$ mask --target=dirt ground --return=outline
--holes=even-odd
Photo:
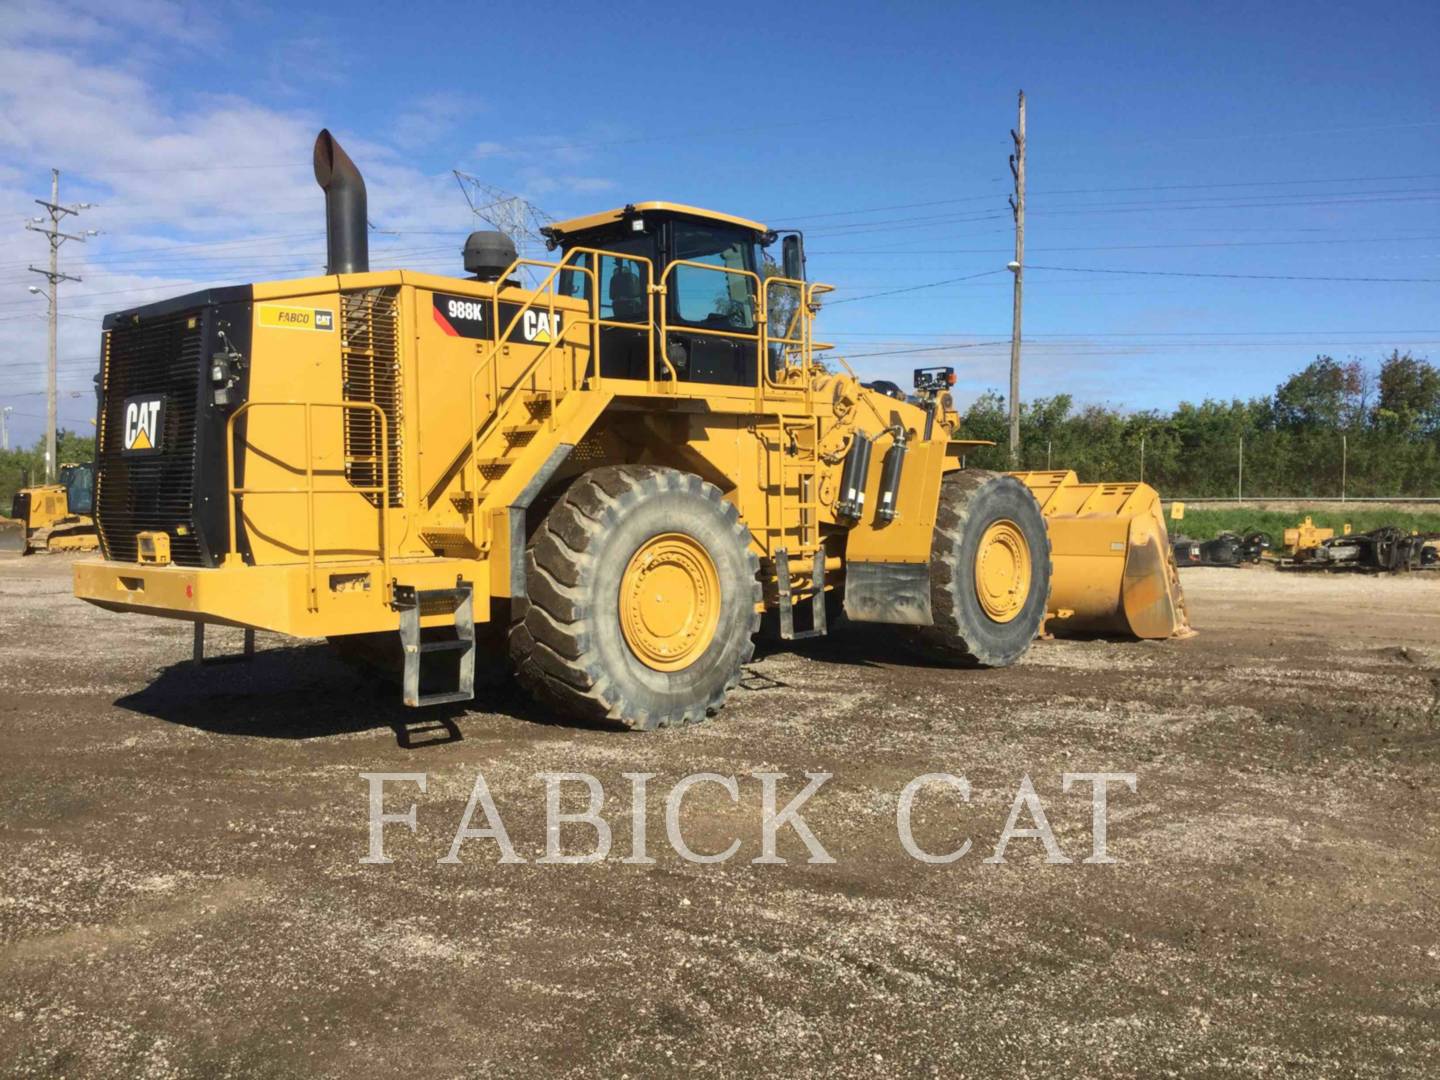
[[[263,636],[254,662],[189,666],[189,625],[106,613],[71,599],[67,557],[0,561],[0,1075],[77,1076],[706,1075],[1189,1076],[1436,1076],[1440,1039],[1440,574],[1390,579],[1291,576],[1262,570],[1187,570],[1183,576],[1198,637],[1179,642],[1045,641],[1010,671],[958,672],[912,662],[886,630],[849,628],[826,640],[764,647],[723,715],[695,729],[634,736],[549,723],[512,690],[438,717],[401,710],[393,691],[335,660],[324,646]],[[536,865],[547,841],[543,771],[587,771],[604,784],[615,849],[591,865]],[[781,805],[816,771],[834,774],[802,811],[834,863],[813,865],[794,831],[780,831],[781,865],[760,864],[762,771],[781,772]],[[456,864],[442,864],[478,774],[482,772],[523,864],[502,865],[492,839],[468,839]],[[1047,864],[1041,839],[1012,839],[1002,864],[988,863],[1024,776],[1030,776],[1069,864]],[[907,856],[896,831],[897,799],[910,778],[943,770],[969,778],[971,802],[938,783],[922,790],[913,816],[916,842],[933,853],[974,844],[957,862],[930,866]],[[386,812],[416,807],[417,827],[385,826],[386,865],[367,865],[367,771],[425,772],[428,785],[387,784]],[[684,802],[683,839],[700,852],[740,851],[724,864],[688,863],[668,843],[662,809],[672,784],[696,771],[738,777],[738,805],[713,782],[694,787]],[[1089,785],[1061,792],[1064,772],[1134,772],[1136,793],[1112,786],[1108,818],[1110,865],[1093,865]],[[650,865],[631,864],[630,773],[647,772]],[[560,835],[567,851],[589,850],[596,831],[572,823]],[[212,649],[238,648],[238,632],[214,632]],[[579,808],[584,788],[567,784],[565,809]]]

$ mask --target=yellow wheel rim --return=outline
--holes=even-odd
[[[984,611],[995,622],[1006,623],[1017,617],[1023,608],[1030,590],[1032,569],[1028,545],[1019,527],[1011,520],[1000,520],[991,524],[982,535],[975,559],[975,584],[977,596]]]
[[[711,556],[695,538],[679,533],[664,533],[649,540],[637,550],[627,566],[620,585],[619,602],[621,630],[628,645],[637,658],[654,670],[673,671],[686,667],[706,650],[715,637],[720,614],[721,600],[718,574]]]

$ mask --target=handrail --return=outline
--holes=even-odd
[[[315,496],[320,495],[347,494],[377,495],[379,515],[379,549],[386,603],[390,600],[391,579],[387,521],[389,506],[389,460],[388,419],[380,406],[372,402],[343,400],[332,402],[279,400],[243,402],[226,420],[226,470],[227,492],[226,504],[229,546],[226,560],[239,559],[237,522],[239,499],[245,495],[273,495],[296,494],[306,496],[306,533],[308,610],[318,611],[318,592],[314,520]],[[305,488],[268,488],[236,487],[234,465],[235,421],[251,409],[262,407],[299,407],[304,409],[305,463]],[[360,487],[354,486],[317,491],[314,485],[313,408],[357,409],[374,412],[380,419],[379,457],[381,464],[381,482],[379,486]]]
[[[647,256],[593,247],[573,247],[555,261],[516,257],[497,280],[509,280],[523,267],[545,268],[547,272],[526,299],[513,301],[517,310],[501,325],[501,291],[498,285],[489,299],[493,339],[472,372],[468,396],[470,447],[465,473],[472,510],[468,530],[472,547],[481,548],[480,497],[481,492],[480,453],[482,444],[491,436],[514,395],[533,378],[542,363],[549,362],[549,427],[558,429],[558,408],[563,395],[592,379],[596,387],[603,378],[601,330],[607,328],[645,331],[647,392],[656,393],[662,385],[657,378],[657,356],[664,367],[670,389],[679,383],[679,374],[668,354],[668,337],[671,332],[722,337],[756,343],[757,371],[754,389],[757,411],[764,411],[766,390],[802,390],[809,413],[813,391],[810,377],[814,349],[831,347],[811,341],[816,297],[832,287],[776,276],[764,280],[755,271],[718,266],[693,260],[674,260],[666,265],[657,284],[655,262]],[[681,265],[750,279],[756,300],[755,330],[743,332],[671,323],[667,304],[670,274]],[[646,320],[640,322],[601,317],[601,260],[608,258],[645,267]],[[551,337],[507,386],[502,387],[499,359],[526,312],[542,308],[550,313]],[[799,295],[797,310],[782,336],[770,337],[768,291],[772,284],[793,288]],[[769,376],[769,345],[774,342],[799,351],[803,376],[800,387],[777,383]],[[584,315],[561,308],[561,330],[555,331],[559,276],[566,270],[585,275],[586,309]],[[573,364],[560,366],[559,348],[578,344],[571,336],[582,328],[591,334],[590,356],[579,373]],[[477,411],[481,377],[489,377],[487,415]]]
[[[552,431],[558,428],[558,406],[562,394],[592,378],[598,387],[603,379],[599,329],[604,328],[631,329],[647,332],[647,371],[652,391],[654,387],[653,307],[655,294],[653,262],[646,257],[577,246],[556,262],[517,257],[499,278],[504,281],[522,266],[550,267],[549,272],[502,329],[500,319],[500,292],[498,287],[491,298],[495,338],[472,374],[468,400],[471,440],[467,473],[473,506],[469,527],[471,545],[479,548],[479,449],[500,419],[511,397],[530,379],[544,359],[550,358],[550,407],[548,420]],[[589,311],[578,319],[565,318],[558,333],[553,332],[549,341],[502,392],[497,359],[526,312],[534,309],[544,300],[550,315],[550,326],[555,326],[556,296],[553,285],[564,270],[586,275]],[[629,322],[599,317],[599,258],[605,257],[645,264],[647,277],[646,293],[651,311],[646,322]],[[577,326],[593,330],[591,353],[584,370],[577,375],[571,366],[566,366],[564,380],[557,377],[558,346],[569,343],[565,340]],[[483,373],[491,374],[491,401],[488,415],[482,420],[476,413],[477,383]],[[595,267],[579,265],[576,260],[583,255],[595,256]],[[665,359],[673,383],[679,379],[674,367]]]
[[[763,279],[762,294],[766,314],[765,331],[764,365],[760,376],[765,386],[777,390],[802,390],[807,414],[813,414],[812,359],[810,345],[812,313],[808,300],[809,296],[807,283],[801,279],[791,279],[776,275]],[[779,382],[771,376],[769,365],[770,344],[779,344],[793,355],[793,351],[798,349],[800,361],[801,383],[799,387]],[[795,309],[783,335],[775,336],[770,333],[771,318],[769,289],[774,285],[790,289],[795,293]],[[790,336],[798,330],[799,337]],[[792,367],[787,357],[786,366]]]

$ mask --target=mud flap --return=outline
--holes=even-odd
[[[853,621],[924,626],[933,625],[928,564],[851,562],[846,565],[844,607],[846,616]]]

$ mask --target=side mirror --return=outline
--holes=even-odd
[[[800,281],[805,280],[805,262],[803,250],[803,238],[797,233],[784,235],[782,243],[782,263],[784,276],[789,279]]]

